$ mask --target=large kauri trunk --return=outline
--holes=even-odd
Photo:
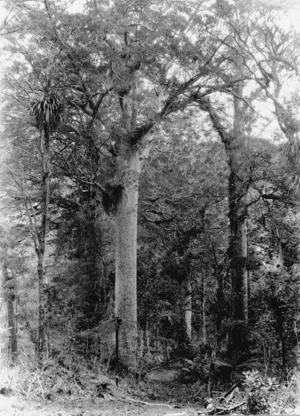
[[[136,273],[137,257],[137,220],[138,198],[138,189],[141,166],[141,161],[138,152],[133,149],[127,149],[126,156],[122,158],[121,165],[119,171],[119,181],[122,185],[122,191],[116,207],[116,234],[115,279],[115,316],[120,319],[119,338],[119,357],[123,365],[133,369],[136,361],[137,329],[137,277]]]

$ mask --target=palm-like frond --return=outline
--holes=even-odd
[[[41,100],[34,102],[31,106],[30,111],[33,116],[35,116],[37,124],[38,129],[41,130],[48,127],[52,133],[58,126],[61,120],[62,110],[62,105],[59,99],[55,94],[50,96],[46,96]]]

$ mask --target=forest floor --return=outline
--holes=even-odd
[[[7,416],[129,416],[133,415],[150,416],[195,416],[201,414],[197,408],[188,406],[180,407],[175,407],[167,404],[150,403],[146,404],[117,399],[109,400],[102,399],[92,400],[85,400],[64,402],[56,401],[58,402],[36,401],[30,401],[23,399],[0,397],[0,415]]]
[[[52,400],[42,399],[33,399],[20,396],[10,396],[0,395],[0,415],[3,416],[201,416],[213,414],[206,409],[201,401],[193,400],[190,403],[188,399],[192,392],[192,386],[176,384],[172,386],[160,383],[157,387],[160,390],[155,399],[139,398],[140,394],[133,394],[133,392],[123,391],[119,390],[119,394],[115,396],[107,395],[103,398],[93,397],[89,397],[77,399],[70,397],[60,397]],[[290,407],[271,414],[279,414],[300,415],[300,408],[297,409]],[[240,415],[245,413],[236,409],[231,412],[220,414],[229,414]]]
[[[212,402],[207,401],[207,385],[199,382],[189,384],[170,379],[162,379],[171,373],[161,370],[149,381],[136,384],[134,380],[121,380],[117,388],[112,378],[108,387],[104,387],[101,391],[94,388],[82,390],[79,395],[71,394],[58,394],[58,390],[52,395],[42,394],[43,398],[39,397],[45,387],[35,381],[34,388],[28,388],[26,392],[16,391],[12,389],[5,391],[0,388],[0,416],[132,416],[199,416],[213,414]],[[288,395],[292,393],[291,385],[276,392],[277,407],[270,407],[271,414],[300,414],[300,407],[295,409],[298,402],[294,394],[288,399]],[[213,396],[220,398],[214,402],[224,407],[227,403],[227,412],[218,412],[214,414],[247,414],[247,406],[241,406],[242,403],[246,404],[244,391],[238,390],[235,396],[227,397],[226,401],[218,400],[223,396],[224,392],[213,391]],[[102,380],[106,381],[107,377]],[[99,394],[95,394],[96,390]]]
[[[107,394],[103,398],[93,397],[89,397],[77,399],[62,397],[54,400],[36,399],[32,399],[19,396],[10,396],[0,395],[0,415],[7,416],[129,416],[133,415],[148,416],[193,416],[207,414],[205,410],[196,399],[189,403],[189,398],[192,393],[191,386],[183,385],[179,383],[171,386],[163,383],[159,383],[156,387],[157,392],[153,393],[153,389],[151,389],[151,398],[140,391],[134,392],[132,388],[126,391],[118,390],[118,393],[113,395]]]

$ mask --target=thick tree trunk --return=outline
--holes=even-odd
[[[119,356],[122,364],[134,370],[136,363],[137,333],[137,277],[136,273],[137,259],[137,227],[138,193],[139,179],[141,171],[142,159],[140,152],[129,143],[125,142],[120,150],[120,155],[117,159],[118,167],[117,175],[118,183],[122,186],[122,190],[119,195],[115,213],[116,229],[115,284],[115,317],[121,319],[119,334]]]
[[[138,193],[137,186],[128,187],[124,189],[120,200],[118,204],[116,215],[116,247],[115,270],[116,274],[115,289],[115,315],[122,320],[120,328],[119,337],[120,356],[123,364],[131,364],[135,363],[137,328],[137,297],[136,292],[137,288],[136,275],[137,225],[137,205]]]

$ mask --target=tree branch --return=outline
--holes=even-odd
[[[261,196],[263,199],[279,201],[284,203],[288,205],[296,206],[300,206],[300,201],[289,199],[288,199],[283,196],[278,195],[274,194],[261,194]]]

